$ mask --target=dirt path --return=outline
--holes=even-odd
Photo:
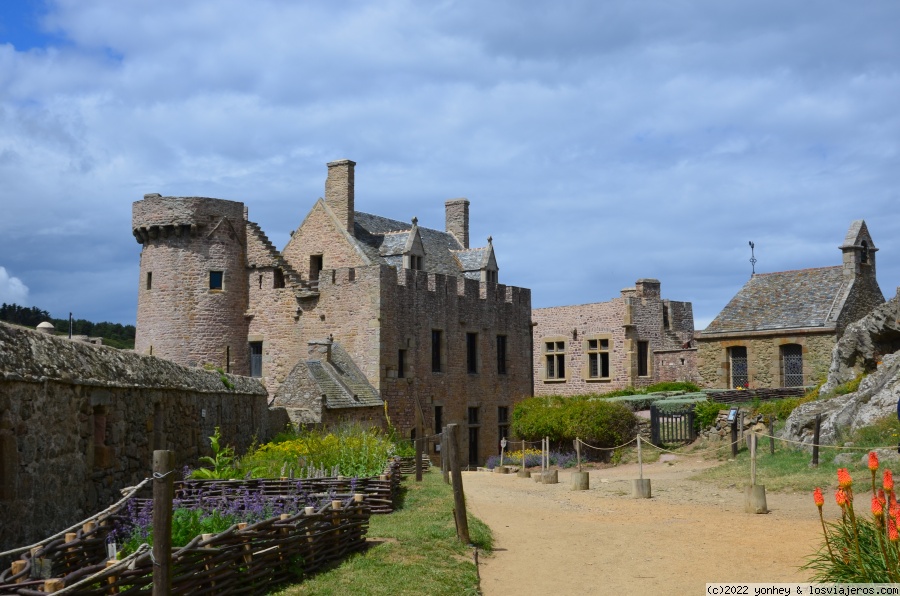
[[[723,489],[690,479],[698,470],[716,464],[683,457],[675,461],[644,464],[644,478],[651,478],[653,499],[631,499],[631,480],[639,477],[636,464],[590,471],[590,491],[571,491],[568,471],[560,471],[558,485],[545,485],[515,476],[480,472],[465,472],[463,482],[469,510],[490,526],[495,535],[495,554],[481,559],[481,584],[485,596],[571,594],[703,595],[706,582],[809,582],[809,577],[797,569],[817,547],[821,536],[818,515],[809,494],[767,494],[769,515],[745,514],[743,491],[737,488]]]

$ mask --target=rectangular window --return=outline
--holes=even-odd
[[[469,465],[476,467],[479,465],[479,431],[480,427],[479,418],[479,407],[468,407],[468,414],[469,449]]]
[[[503,335],[497,335],[497,370],[498,374],[504,375],[507,374],[507,336]]]
[[[250,376],[258,378],[262,377],[262,366],[263,342],[249,342],[250,360]]]
[[[152,287],[152,272],[147,272],[146,279],[146,289],[151,291]]]
[[[638,341],[638,376],[649,376],[649,342],[645,341]]]
[[[782,387],[798,387],[803,386],[803,367],[802,346],[798,344],[787,344],[780,347],[781,355]]]
[[[585,351],[588,357],[587,379],[606,379],[610,377],[610,357],[609,348],[610,340],[607,338],[595,338],[586,341]]]
[[[312,281],[318,280],[320,273],[324,267],[324,262],[323,255],[310,255],[310,264],[309,279]]]
[[[283,269],[277,268],[274,270],[273,283],[273,288],[276,289],[285,288],[285,281]]]
[[[504,438],[507,438],[508,434],[508,416],[509,410],[507,406],[498,406],[498,442]],[[500,449],[500,445],[498,445],[498,450]]]
[[[406,350],[401,348],[398,352],[397,375],[398,378],[405,378],[406,374],[405,368],[406,360]]]
[[[478,354],[478,333],[467,333],[466,335],[467,373],[474,374],[478,372],[477,360]]]
[[[409,255],[409,268],[413,270],[423,270],[423,257],[415,255]]]
[[[441,433],[443,425],[442,414],[442,406],[438,405],[434,405],[434,423],[435,427],[434,429],[435,433]]]
[[[730,382],[731,388],[747,388],[749,383],[748,366],[747,348],[743,346],[736,346],[728,348],[729,356],[731,377]]]
[[[442,372],[442,330],[432,330],[432,343],[431,348],[432,372]]]
[[[209,290],[223,290],[223,285],[224,271],[210,271],[209,276]]]
[[[545,380],[564,380],[566,377],[565,364],[565,356],[566,348],[565,341],[544,341],[545,363]]]

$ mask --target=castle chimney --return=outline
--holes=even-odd
[[[325,187],[325,202],[330,207],[346,230],[352,235],[354,231],[354,168],[356,163],[348,159],[328,162],[328,172]]]
[[[469,249],[469,201],[463,198],[445,201],[446,225],[446,232],[451,233],[461,244],[463,248]]]

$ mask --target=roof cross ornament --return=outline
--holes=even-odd
[[[757,261],[754,253],[755,245],[753,241],[749,241],[749,245],[751,249],[751,257],[750,261],[752,269],[751,277],[755,276],[755,265]]]

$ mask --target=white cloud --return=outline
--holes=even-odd
[[[22,306],[29,306],[28,301],[29,290],[20,279],[9,275],[5,267],[0,266],[0,303],[15,304]]]

